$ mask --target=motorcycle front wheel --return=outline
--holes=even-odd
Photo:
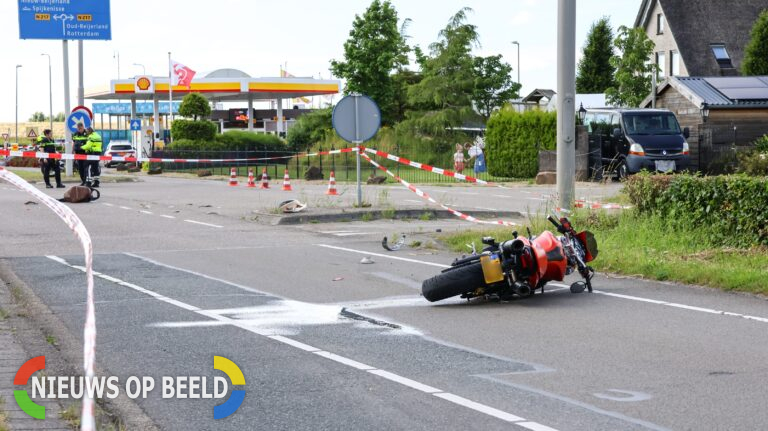
[[[477,288],[485,285],[485,281],[481,265],[478,261],[472,264],[459,267],[442,273],[424,281],[422,284],[422,294],[428,301],[434,302],[464,293],[473,291]]]

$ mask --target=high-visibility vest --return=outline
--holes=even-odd
[[[87,142],[82,148],[86,153],[91,154],[102,154],[102,137],[95,131],[88,135]]]

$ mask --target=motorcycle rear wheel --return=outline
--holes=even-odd
[[[469,265],[461,266],[457,268],[437,275],[429,279],[425,280],[422,284],[422,294],[429,302],[434,302],[464,293],[473,291],[477,288],[485,285],[485,281],[482,269],[481,264],[478,262]]]

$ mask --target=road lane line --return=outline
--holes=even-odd
[[[550,427],[540,424],[536,422],[518,422],[520,423],[516,423],[516,425],[533,431],[558,431]]]
[[[120,209],[128,210],[132,210],[132,208],[125,206],[119,206]]]
[[[176,217],[168,215],[161,215],[159,216],[165,218],[170,219],[175,219]]]
[[[374,256],[414,263],[416,263],[433,266],[441,268],[448,268],[451,266],[437,263],[422,261],[414,259],[405,258],[394,256],[387,255],[378,253],[352,249],[324,244],[314,244],[317,246],[332,249],[354,253],[360,254],[368,256]]]
[[[211,227],[218,228],[223,228],[223,226],[219,225],[212,224],[198,221],[188,219],[184,219],[185,222]]]
[[[149,211],[144,210],[140,210],[140,214],[141,213],[149,215],[153,215],[153,213]]]
[[[594,289],[593,293],[611,297],[665,306],[710,314],[742,318],[768,324],[768,318],[760,317],[725,311],[668,302],[666,301],[621,294],[595,290]],[[376,256],[390,259],[422,264],[444,268],[448,268],[451,266],[430,262],[393,256],[377,253],[369,252],[324,244],[314,244],[317,246],[371,256]],[[565,288],[570,286],[560,283],[549,283],[548,286],[552,286]]]
[[[220,315],[174,299],[111,276],[93,271],[93,275],[102,279],[140,292],[166,303],[210,318],[216,321],[227,323],[265,337],[333,361],[368,373],[416,390],[432,395],[453,403],[505,421],[515,423],[538,424],[534,422],[526,422],[526,419],[462,397],[399,375],[391,372],[373,367],[333,353],[321,350],[281,335],[269,334],[262,330],[248,326],[247,322],[243,322]],[[50,259],[71,268],[85,272],[85,268],[68,263],[65,259],[55,256],[46,256]],[[559,431],[551,428],[541,428],[542,431]]]

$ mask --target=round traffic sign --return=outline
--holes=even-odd
[[[381,125],[381,113],[379,107],[369,96],[353,94],[342,98],[334,108],[332,115],[332,124],[338,135],[343,139],[349,142],[358,144],[369,140],[374,137]]]
[[[93,118],[93,114],[91,110],[89,108],[85,106],[79,105],[72,109],[71,114],[79,113],[83,113],[88,116],[88,117],[91,121]]]
[[[77,124],[82,123],[85,128],[91,127],[92,123],[91,118],[81,111],[77,111],[79,112],[74,112],[69,115],[66,122],[66,125],[72,133],[77,133]]]

